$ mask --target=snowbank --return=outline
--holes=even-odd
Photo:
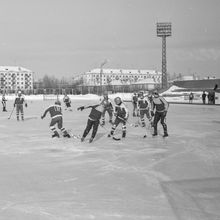
[[[183,88],[175,86],[172,86],[166,91],[160,94],[169,102],[177,102],[188,103],[189,97],[189,93],[192,91],[180,91],[185,88]],[[94,94],[88,94],[84,95],[69,95],[70,99],[73,100],[95,100],[99,101],[102,97]],[[58,96],[54,95],[46,95],[48,96],[40,95],[26,95],[25,98],[27,100],[56,100]],[[121,97],[123,101],[131,101],[133,93],[116,93],[114,94],[109,94],[109,98],[113,100],[117,97]],[[201,97],[202,93],[202,91],[194,92],[193,90],[194,98],[193,102],[197,103],[201,103],[202,101]],[[220,104],[220,93],[216,93],[216,104]],[[11,95],[7,95],[6,98],[8,100],[15,100],[15,94]],[[64,96],[65,95],[59,95],[59,99],[62,100]]]
[[[67,95],[69,96],[71,100],[99,100],[101,97],[97,95],[93,94],[88,94],[84,95]],[[47,96],[41,95],[25,95],[25,99],[28,100],[55,100],[57,99],[57,95],[45,95]],[[120,97],[125,101],[130,101],[132,97],[132,93],[118,93],[114,94],[109,94],[109,98],[112,99],[119,96]],[[6,95],[6,99],[9,100],[15,100],[16,96],[17,95],[13,94],[11,95]],[[63,100],[64,95],[59,95],[59,99]]]

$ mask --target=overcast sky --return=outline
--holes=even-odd
[[[181,73],[186,75],[196,73],[202,76],[215,76],[220,78],[220,0],[215,0],[0,0],[0,66],[16,65],[28,68],[35,72],[37,79],[45,74],[70,77],[75,74],[79,74],[100,66],[101,62],[107,58],[108,62],[104,67],[109,68],[140,69],[154,69],[161,70],[161,48],[162,42],[160,38],[156,37],[156,22],[172,22],[172,37],[167,37],[167,68],[170,73]]]

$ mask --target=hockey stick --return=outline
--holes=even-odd
[[[9,119],[10,119],[12,115],[15,108],[15,106],[14,106],[8,118]]]
[[[121,140],[121,138],[113,136],[115,135],[113,134],[114,135],[109,134],[108,137],[112,137],[113,139],[117,141]],[[126,123],[128,121],[123,118],[119,116],[117,116],[117,117]]]
[[[66,129],[67,133],[71,135],[70,136],[74,139],[80,139],[81,137],[81,135],[77,134],[79,135],[75,134],[73,134],[72,131],[72,129]]]
[[[114,133],[113,135],[109,134],[108,137],[112,137],[112,139],[118,141],[122,139],[120,138],[118,138],[114,136]]]
[[[114,141],[115,140],[118,141],[122,139],[120,138],[118,138],[113,135],[109,134],[108,133],[108,137],[112,137]],[[108,132],[108,131],[105,127],[100,124],[100,125],[104,130]]]
[[[131,123],[127,120],[126,120],[123,118],[119,116],[117,116],[118,118],[125,122],[128,122],[129,126],[134,127],[138,127],[138,124],[134,123],[136,124]]]
[[[35,116],[28,116],[30,117],[25,117],[24,120],[39,119],[41,117]]]

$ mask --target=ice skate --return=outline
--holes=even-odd
[[[71,137],[69,133],[65,132],[63,135],[64,139],[66,136],[66,138],[70,138]]]
[[[52,138],[57,137],[59,138],[60,137],[58,132],[56,130],[52,136]]]
[[[168,133],[164,133],[163,137],[166,138],[164,137],[168,137]]]

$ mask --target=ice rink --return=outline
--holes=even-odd
[[[7,105],[8,113],[0,112],[0,220],[88,220],[92,219],[103,220],[149,220],[220,220],[220,106],[187,105],[170,105],[167,120],[169,137],[165,139],[160,136],[156,137],[151,137],[149,129],[147,139],[142,138],[146,130],[140,127],[135,128],[127,125],[127,137],[119,142],[106,137],[111,126],[107,123],[104,129],[99,127],[97,137],[93,143],[88,143],[89,135],[85,142],[81,143],[79,139],[52,139],[49,128],[50,119],[49,115],[42,121],[40,117],[46,107],[50,105],[53,101],[28,101],[28,106],[25,110],[25,121],[16,122],[15,113],[9,121],[8,119],[12,106],[11,100]],[[64,117],[64,126],[74,134],[82,134],[85,127],[90,110],[79,111],[75,109],[81,105],[93,103],[89,101],[78,101],[72,101],[73,111],[63,111]],[[138,120],[130,114],[129,123],[134,123]],[[120,135],[121,129],[120,125],[116,132]],[[131,103],[127,103],[131,113]],[[162,135],[162,128],[159,124],[159,130]]]

